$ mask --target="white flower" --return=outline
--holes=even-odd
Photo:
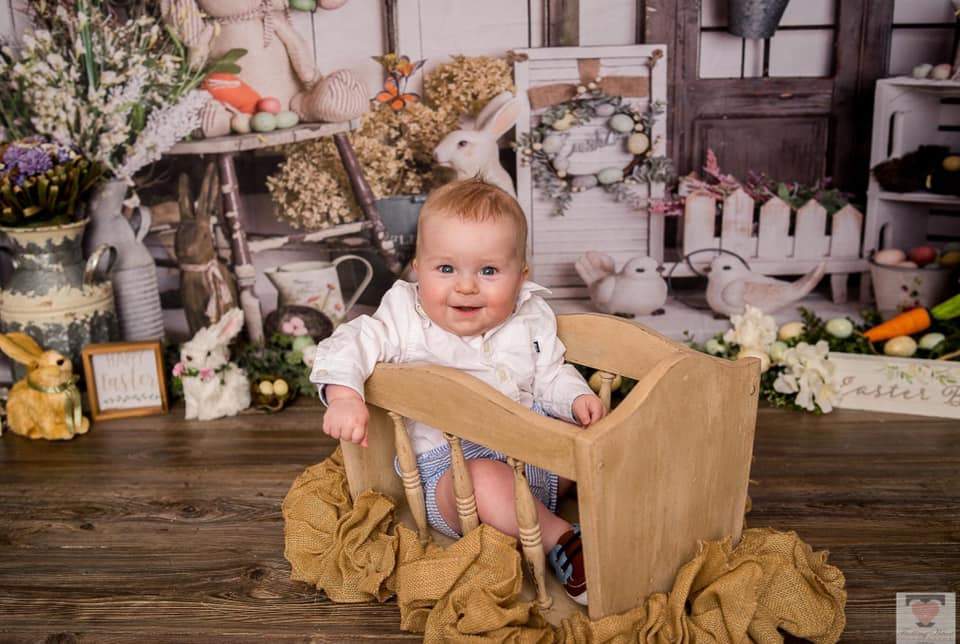
[[[729,344],[737,344],[744,348],[755,349],[760,351],[767,352],[771,344],[777,339],[777,326],[773,317],[765,314],[759,309],[748,304],[743,315],[732,315],[731,320],[733,327],[724,334],[724,341]]]
[[[821,339],[814,347],[802,341],[795,347],[787,350],[782,359],[785,369],[777,378],[773,385],[775,391],[786,394],[796,394],[795,404],[809,411],[815,411],[818,406],[823,413],[828,413],[832,410],[838,394],[837,384],[834,378],[835,366],[828,358],[829,344]]]
[[[306,347],[301,350],[303,363],[307,366],[312,368],[316,355],[318,347],[315,343]]]

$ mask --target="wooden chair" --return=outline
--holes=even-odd
[[[459,437],[480,443],[509,455],[517,473],[518,521],[524,553],[532,567],[540,606],[550,606],[543,582],[543,556],[532,498],[521,471],[527,462],[576,481],[589,599],[589,617],[595,619],[636,607],[649,593],[670,590],[679,567],[694,556],[697,542],[731,536],[736,544],[741,534],[753,444],[760,374],[756,358],[732,362],[702,354],[639,325],[616,317],[598,314],[558,315],[559,334],[567,349],[566,360],[604,371],[606,403],[614,373],[639,380],[627,397],[605,418],[587,430],[533,412],[474,377],[454,369],[424,364],[379,364],[364,388],[370,413],[367,449],[345,441],[342,445],[348,481],[353,498],[370,488],[389,495],[411,510],[422,539],[429,539],[420,484],[402,417],[417,419],[445,432],[452,444],[455,487],[462,526],[476,526],[476,509],[466,468],[457,462]],[[400,456],[403,479],[397,477],[392,466],[395,453]]]

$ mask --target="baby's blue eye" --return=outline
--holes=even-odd
[[[438,266],[438,270],[442,273],[446,273],[448,274],[452,273],[454,269],[453,268],[450,264],[446,264]]]
[[[497,273],[497,268],[490,266],[486,266],[481,269],[481,275],[487,276],[491,276]]]

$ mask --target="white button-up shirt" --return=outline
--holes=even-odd
[[[443,329],[428,317],[420,304],[418,285],[398,280],[385,295],[373,316],[361,316],[338,327],[333,335],[319,343],[310,379],[319,386],[321,400],[326,404],[322,386],[329,384],[348,386],[364,397],[364,384],[378,362],[425,362],[455,368],[473,375],[526,407],[537,401],[547,414],[573,422],[572,403],[580,395],[593,393],[575,367],[564,363],[565,347],[558,337],[556,316],[544,299],[537,294],[548,290],[530,281],[523,283],[512,317],[480,336],[458,336]],[[415,452],[419,454],[446,443],[440,430],[408,419],[407,426]]]

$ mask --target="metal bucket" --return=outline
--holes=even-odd
[[[765,39],[773,36],[790,0],[729,0],[728,11],[728,31],[733,34],[744,38],[755,39]]]

